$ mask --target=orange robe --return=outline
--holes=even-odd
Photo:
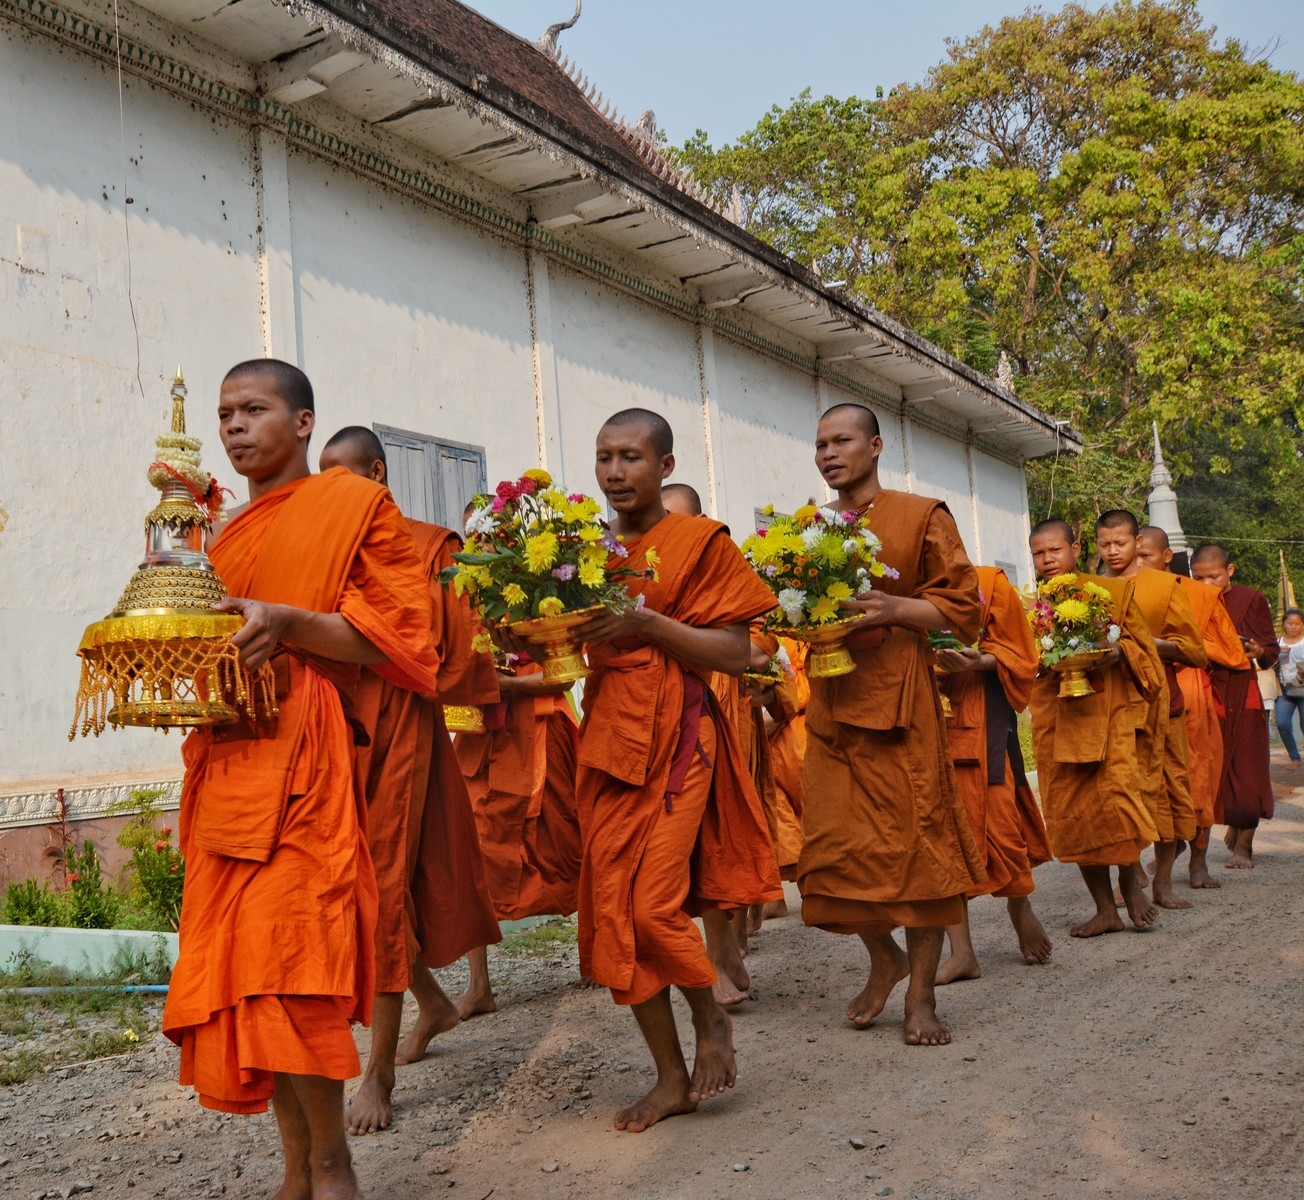
[[[354,741],[341,692],[356,683],[359,668],[316,659],[286,645],[277,657],[279,717],[274,735],[251,738],[244,729],[199,730],[186,737],[180,832],[187,873],[180,927],[180,950],[163,1015],[164,1033],[181,1047],[181,1083],[194,1085],[203,1106],[231,1112],[264,1112],[278,1072],[346,1080],[360,1070],[349,1021],[370,1019],[376,891],[365,833],[365,813],[354,785]],[[247,506],[226,526],[211,550],[212,561],[232,594],[323,612],[339,612],[388,657],[376,670],[398,686],[434,694],[436,657],[430,639],[430,604],[412,537],[386,489],[338,468],[284,485]]]
[[[980,565],[977,569],[982,605],[982,622],[977,648],[996,657],[993,671],[965,671],[939,676],[939,687],[951,701],[952,715],[947,723],[948,739],[957,781],[975,837],[986,852],[986,882],[970,890],[969,896],[1027,897],[1034,889],[1031,869],[1051,859],[1044,823],[1025,776],[1015,715],[1027,708],[1038,661],[1036,644],[1019,595],[1000,569]]]
[[[506,693],[498,705],[486,711],[486,732],[459,732],[453,741],[475,814],[491,900],[498,920],[516,920],[537,915],[574,913],[581,857],[581,839],[575,807],[575,778],[579,729],[566,694],[535,696]],[[518,677],[539,674],[542,668],[531,663],[517,670]]]
[[[421,557],[432,605],[432,635],[438,657],[439,705],[393,685],[371,670],[364,671],[357,695],[357,714],[368,734],[368,744],[358,752],[359,781],[368,806],[368,841],[377,877],[379,912],[376,933],[376,992],[403,992],[409,984],[409,964],[417,959],[434,969],[448,965],[473,947],[501,940],[487,887],[469,799],[462,800],[465,789],[449,785],[458,772],[441,713],[447,690],[464,686],[475,670],[475,660],[489,657],[470,653],[469,617],[455,598],[447,595],[438,574],[460,543],[458,536],[444,527],[408,520]]]
[[[1190,781],[1188,744],[1183,695],[1177,680],[1177,664],[1164,660],[1164,686],[1149,708],[1138,742],[1138,763],[1146,800],[1161,841],[1188,841],[1195,836],[1196,823]],[[1154,638],[1172,641],[1194,668],[1203,668],[1208,662],[1200,630],[1187,596],[1174,574],[1142,566],[1134,578],[1136,600]]]
[[[1058,860],[1086,865],[1120,865],[1137,863],[1141,850],[1158,838],[1154,821],[1143,799],[1135,744],[1150,702],[1160,694],[1164,671],[1144,617],[1134,599],[1135,581],[1078,574],[1079,579],[1099,584],[1113,596],[1113,622],[1120,627],[1120,663],[1087,673],[1094,693],[1080,698],[1058,698],[1060,676],[1051,670],[1040,671],[1033,685],[1030,707],[1040,796],[1051,849]]]
[[[984,880],[983,853],[973,837],[952,769],[926,632],[902,627],[856,631],[846,641],[858,669],[840,677],[811,679],[802,814],[805,841],[797,870],[805,923],[838,932],[856,932],[860,927],[939,926],[960,922],[967,893]],[[977,638],[980,609],[977,579],[951,515],[941,501],[884,490],[873,500],[869,524],[884,544],[878,557],[900,577],[876,580],[874,586],[890,594],[926,599],[935,605],[958,638],[969,643]]]
[[[1272,819],[1275,800],[1270,777],[1270,755],[1267,714],[1264,708],[1256,670],[1260,662],[1265,670],[1275,667],[1280,653],[1269,604],[1264,594],[1249,586],[1233,584],[1222,592],[1223,602],[1238,634],[1263,646],[1264,653],[1252,671],[1240,672],[1217,667],[1212,672],[1215,692],[1221,705],[1224,748],[1224,762],[1214,820],[1235,829],[1255,829],[1261,819]]]
[[[810,696],[810,684],[805,669],[806,647],[791,639],[782,639],[782,645],[787,651],[794,676],[791,682],[785,685],[779,695],[785,720],[776,723],[770,732],[771,754],[776,785],[783,802],[793,814],[798,834],[801,830],[802,799],[801,780],[806,750],[805,716]],[[795,878],[795,871],[785,878]]]
[[[1211,670],[1220,667],[1228,671],[1250,671],[1251,665],[1217,586],[1178,575],[1177,579],[1191,605],[1209,659],[1209,668],[1179,667],[1177,674],[1185,708],[1192,796],[1196,825],[1207,843],[1207,831],[1215,822],[1215,809],[1224,760],[1219,704],[1214,694]]]
[[[624,640],[590,648],[577,778],[577,802],[584,843],[579,897],[580,971],[611,990],[617,1003],[638,1004],[669,986],[710,988],[717,979],[692,916],[708,908],[731,908],[783,897],[761,803],[745,767],[735,728],[722,717],[706,679],[653,644]],[[723,525],[706,518],[669,514],[648,532],[624,543],[633,562],[649,547],[660,554],[659,580],[635,582],[629,589],[653,609],[692,627],[709,628],[745,623],[774,607],[774,597],[746,563]]]

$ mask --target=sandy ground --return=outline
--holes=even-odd
[[[367,1196],[542,1197],[893,1197],[939,1200],[1051,1197],[1304,1197],[1300,1107],[1304,1049],[1304,789],[1277,764],[1278,816],[1259,833],[1257,870],[1228,872],[1220,842],[1209,855],[1222,890],[1194,893],[1191,911],[1166,913],[1156,930],[1075,941],[1066,929],[1088,909],[1076,869],[1053,863],[1039,870],[1035,906],[1056,942],[1052,965],[1024,967],[999,901],[976,901],[971,918],[984,976],[943,990],[941,1008],[956,1037],[948,1048],[907,1048],[902,1042],[900,989],[875,1027],[857,1032],[843,1018],[844,1003],[862,986],[866,963],[858,942],[803,928],[798,915],[768,924],[752,945],[753,999],[734,1012],[740,1083],[727,1097],[637,1136],[612,1129],[612,1112],[651,1086],[651,1070],[631,1017],[601,992],[577,990],[573,946],[540,957],[497,960],[500,1010],[443,1036],[423,1063],[400,1070],[394,1129],[353,1142],[358,1170]],[[269,1196],[278,1181],[272,1118],[235,1118],[204,1112],[176,1083],[176,1051],[161,1039],[131,1056],[61,1069],[0,1093],[0,1195],[115,1197]],[[449,970],[444,985],[454,995],[464,978]]]

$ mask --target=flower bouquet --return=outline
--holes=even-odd
[[[1081,581],[1076,574],[1063,574],[1040,583],[1036,590],[1028,616],[1039,646],[1041,665],[1062,675],[1058,696],[1066,698],[1080,698],[1094,693],[1086,675],[1119,639],[1121,630],[1111,620],[1113,600],[1109,590],[1089,581]]]
[[[745,671],[742,676],[743,680],[760,688],[767,688],[795,677],[795,673],[787,649],[781,645],[770,658],[766,671]]]
[[[942,650],[963,650],[969,648],[948,630],[930,630],[927,634],[929,646],[935,652]],[[948,719],[954,716],[952,705],[949,695],[939,688],[939,695],[943,716]],[[939,670],[935,662],[934,667],[935,677],[942,678],[946,673]]]
[[[650,547],[642,557],[643,566],[607,569],[610,556],[628,557],[623,545],[599,517],[598,501],[580,493],[568,494],[555,487],[548,472],[533,468],[514,481],[501,481],[493,495],[478,495],[466,524],[466,547],[453,555],[456,566],[444,569],[444,579],[460,595],[470,595],[484,624],[507,628],[513,635],[540,647],[545,682],[566,684],[588,674],[576,636],[577,628],[603,607],[619,612],[642,608],[642,597],[632,600],[620,580],[621,576],[655,578],[658,555]]]
[[[841,608],[842,601],[871,592],[874,579],[898,574],[876,558],[882,543],[868,527],[866,519],[854,511],[840,512],[810,503],[799,508],[792,516],[776,516],[770,526],[745,539],[741,550],[763,581],[775,592],[780,610],[766,619],[771,631],[808,643],[811,648],[807,669],[810,677],[831,677],[852,672],[856,665],[842,642],[855,615]],[[761,511],[772,515],[772,505]]]

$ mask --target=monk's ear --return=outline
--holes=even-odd
[[[294,411],[295,436],[306,444],[310,438],[315,426],[315,413],[309,409],[304,408]]]
[[[383,485],[387,484],[385,463],[378,459],[374,459],[369,472],[369,477],[374,481]]]
[[[1171,547],[1166,547],[1162,553],[1162,559],[1166,565],[1171,564],[1174,557],[1174,553]]]
[[[675,468],[676,462],[674,454],[672,453],[661,457],[661,478],[663,481],[671,476]]]
[[[1226,572],[1229,580],[1235,575],[1235,563],[1228,562],[1226,569]]]

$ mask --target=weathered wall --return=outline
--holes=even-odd
[[[753,509],[770,500],[786,511],[824,490],[813,464],[812,434],[820,410],[856,396],[506,240],[450,218],[286,144],[279,135],[231,123],[165,90],[126,78],[126,164],[119,148],[117,80],[109,67],[0,25],[0,216],[0,633],[7,651],[0,674],[0,824],[37,826],[57,785],[68,784],[77,812],[94,817],[135,782],[176,781],[180,738],[135,730],[67,743],[78,666],[72,652],[85,625],[109,610],[141,555],[141,525],[153,495],[144,477],[154,438],[169,418],[168,383],[179,360],[190,384],[190,428],[206,441],[207,465],[244,497],[216,442],[215,399],[222,372],[240,358],[271,352],[304,365],[319,391],[319,445],[339,425],[375,422],[485,447],[490,482],[542,461],[572,488],[592,489],[592,441],[604,416],[640,404],[665,413],[677,432],[678,471],[741,537],[751,528]],[[906,420],[884,405],[884,483],[947,497],[967,541],[980,541],[983,556],[1024,564],[1022,471]],[[122,199],[125,168],[132,264],[130,299]],[[968,484],[971,470],[979,501],[976,521]]]

